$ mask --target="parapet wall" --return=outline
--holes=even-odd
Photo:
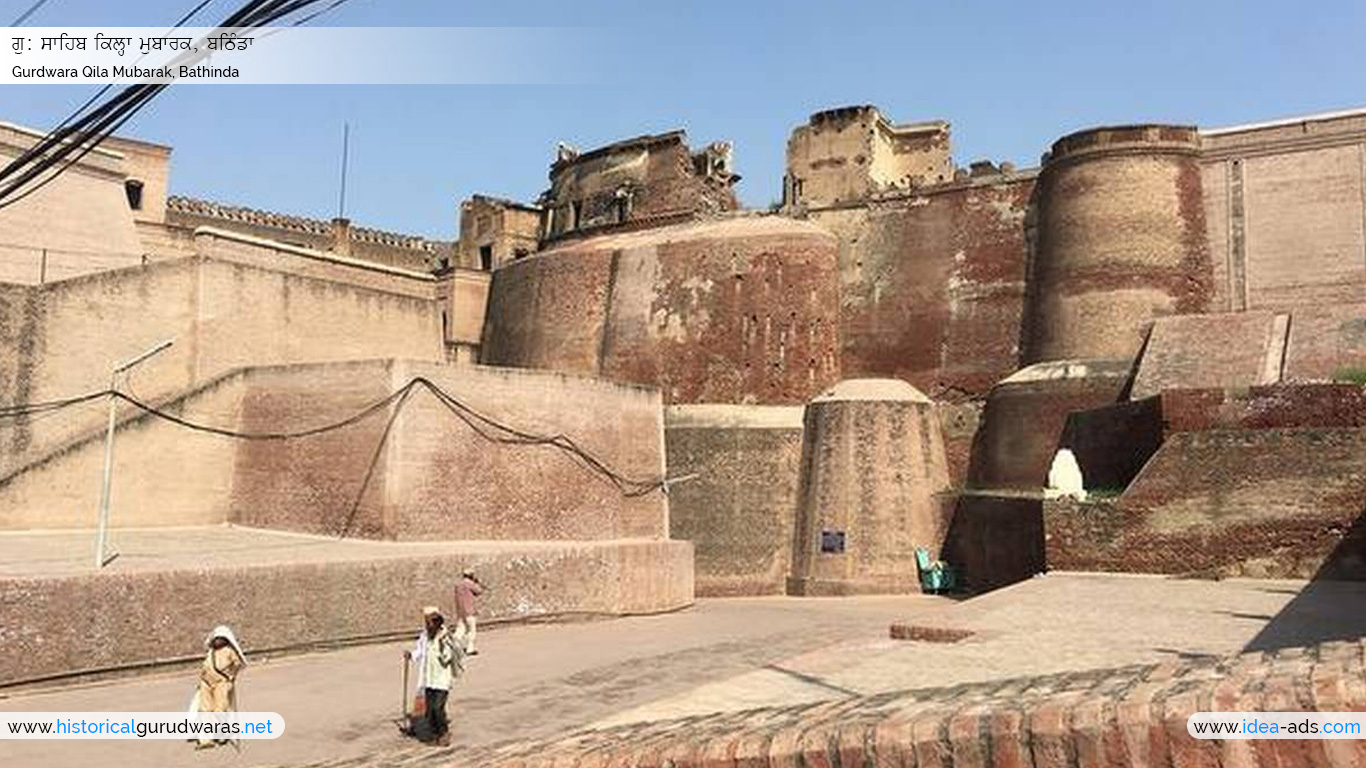
[[[481,352],[484,364],[556,370],[660,387],[668,404],[705,403],[801,404],[839,377],[837,316],[838,288],[835,238],[817,226],[774,216],[746,216],[665,227],[637,233],[606,235],[566,244],[507,265],[494,273]]]
[[[81,674],[136,665],[202,659],[204,627],[226,624],[235,628],[249,655],[349,641],[415,637],[419,607],[433,603],[453,612],[451,581],[465,567],[475,567],[491,588],[481,602],[480,627],[510,621],[570,616],[659,613],[692,604],[692,551],[686,542],[665,541],[456,543],[415,549],[407,545],[336,541],[290,537],[264,543],[294,553],[293,560],[249,554],[236,564],[170,569],[136,568],[120,571],[121,562],[101,573],[47,577],[0,577],[0,614],[19,619],[0,629],[7,652],[0,660],[0,687],[47,676]],[[70,631],[72,606],[81,606],[81,632]],[[152,631],[129,631],[130,627],[156,628]]]
[[[1030,266],[1023,363],[1080,358],[1134,358],[1151,320],[1164,315],[1208,311],[1213,280],[1199,164],[1200,136],[1194,127],[1145,125],[1094,129],[1074,133],[1055,142],[1038,180],[1038,243]]]

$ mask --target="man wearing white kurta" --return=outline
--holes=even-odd
[[[418,673],[418,688],[424,692],[425,704],[424,718],[416,730],[419,738],[441,746],[450,745],[449,723],[446,711],[447,700],[452,683],[463,671],[464,650],[458,640],[444,625],[444,619],[436,606],[430,606],[424,609],[425,630],[418,636],[415,648],[411,655]]]

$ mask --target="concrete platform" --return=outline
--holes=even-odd
[[[452,585],[463,567],[475,567],[490,588],[481,610],[486,622],[570,615],[623,615],[664,612],[690,605],[693,598],[693,553],[690,543],[662,540],[524,542],[514,541],[397,543],[339,539],[226,526],[117,530],[110,537],[119,556],[103,570],[95,571],[93,531],[0,533],[0,648],[0,686],[72,674],[93,673],[197,657],[205,633],[218,623],[231,625],[247,646],[264,651],[408,634],[420,623],[420,606],[437,603],[453,611]]]

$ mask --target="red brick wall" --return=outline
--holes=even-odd
[[[1235,390],[1213,389],[1171,390],[1162,393],[1160,400],[1164,427],[1168,432],[1195,431],[1211,429],[1261,429],[1307,427],[1366,427],[1366,387],[1353,384],[1280,384]]]
[[[1018,368],[1020,327],[1024,298],[1026,240],[1025,217],[1034,185],[1033,177],[1023,175],[988,184],[976,182],[945,185],[908,198],[870,203],[867,207],[811,212],[811,220],[834,231],[841,239],[840,339],[845,377],[883,376],[905,379],[934,399],[961,399],[984,395],[992,385]]]
[[[777,217],[744,217],[586,239],[504,266],[494,275],[481,354],[482,362],[490,365],[547,368],[660,387],[666,403],[718,403],[802,404],[839,378],[836,317],[838,283],[835,240],[817,227]]]
[[[1084,502],[1049,500],[1043,508],[1049,569],[1179,573],[1203,572],[1231,576],[1305,578],[1317,575],[1359,579],[1366,577],[1366,429],[1265,429],[1186,432],[1170,435],[1119,500]]]
[[[1356,711],[1366,708],[1361,643],[1345,641],[1269,653],[1255,652],[1224,659],[1182,661],[898,693],[621,726],[533,743],[513,743],[456,752],[439,764],[451,768],[537,768],[566,765],[588,768],[622,765],[650,768],[838,766],[949,768],[1073,768],[1077,766],[1200,766],[1204,768],[1306,768],[1329,765],[1353,765],[1366,758],[1366,742],[1347,740],[1268,740],[1236,742],[1205,741],[1188,736],[1187,717],[1197,711]],[[391,764],[402,755],[387,752],[357,766]]]

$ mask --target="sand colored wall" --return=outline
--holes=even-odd
[[[174,346],[138,366],[123,387],[150,401],[179,394],[240,366],[296,362],[374,358],[398,354],[439,361],[444,356],[430,280],[310,261],[236,242],[242,252],[213,251],[227,258],[278,264],[279,269],[201,258],[159,262],[140,267],[89,275],[40,286],[0,286],[0,403],[38,402],[107,388],[110,368],[169,338]],[[104,427],[99,413],[67,412],[64,416],[18,420],[1,435],[0,476],[66,441]],[[334,274],[332,280],[284,272],[290,268],[316,275]]]
[[[788,583],[788,593],[802,595],[918,592],[920,588],[915,553],[917,547],[927,548],[933,558],[938,556],[951,511],[948,472],[938,418],[929,399],[905,382],[885,379],[845,380],[811,402],[804,412],[801,480],[792,575]],[[830,553],[822,550],[824,532],[844,532],[846,551]]]
[[[131,664],[202,658],[203,629],[224,623],[234,627],[249,654],[357,639],[416,634],[414,614],[424,604],[438,604],[450,611],[452,575],[472,565],[493,588],[481,601],[480,624],[579,614],[618,615],[672,611],[692,604],[692,551],[685,541],[612,542],[453,544],[446,551],[406,554],[374,544],[334,558],[304,558],[302,562],[201,568],[176,572],[140,571],[46,578],[0,578],[0,615],[24,617],[20,623],[4,627],[7,652],[0,660],[0,685],[49,675],[78,673]],[[71,606],[81,605],[83,631],[70,632]],[[156,631],[128,632],[129,627],[156,627]],[[224,599],[204,600],[211,593]]]
[[[434,288],[438,311],[441,315],[441,326],[444,340],[448,349],[455,348],[477,351],[481,339],[491,279],[488,273],[460,268],[455,268],[438,277]]]
[[[1220,310],[1267,309],[1280,311],[1319,304],[1357,301],[1366,291],[1366,112],[1355,112],[1202,132],[1202,170],[1207,224],[1215,274],[1215,308]]]
[[[166,219],[166,206],[169,193],[169,178],[172,147],[123,137],[111,136],[102,141],[99,147],[123,154],[125,172],[128,180],[142,183],[141,208],[130,213],[136,223],[164,223]]]
[[[459,238],[456,248],[455,266],[473,270],[491,270],[515,259],[524,257],[538,250],[542,224],[542,213],[539,208],[475,194],[471,199],[462,202],[459,209]],[[482,265],[481,250],[485,248],[489,249],[490,259],[488,266]]]
[[[812,115],[808,123],[795,128],[787,144],[787,177],[785,183],[784,203],[787,207],[802,206],[813,208],[866,199],[871,194],[897,188],[907,189],[914,184],[934,184],[951,180],[954,172],[949,154],[950,135],[948,123],[940,121],[894,126],[872,106],[856,106],[823,111]]]
[[[129,406],[119,406],[111,487],[109,524],[114,528],[151,526],[219,524],[228,521],[236,445],[228,439],[172,427]],[[105,446],[104,426],[78,431],[80,436],[65,443],[61,449],[15,471],[12,464],[0,478],[0,530],[95,528],[98,516]],[[164,410],[192,421],[234,428],[244,389],[242,374],[231,374],[196,389],[193,393],[166,403]],[[103,424],[108,415],[106,399],[46,418],[48,422],[59,420]]]
[[[1055,143],[1038,180],[1038,243],[1030,268],[1023,361],[1027,363],[1076,358],[1132,358],[1138,351],[1149,323],[1158,316],[1206,311],[1212,298],[1213,280],[1199,163],[1199,135],[1194,128],[1171,126],[1134,126],[1088,130],[1065,137]]]
[[[819,227],[778,217],[751,216],[664,227],[645,232],[602,236],[558,247],[500,268],[493,277],[480,361],[490,365],[553,369],[660,387],[669,404],[707,402],[794,404],[803,402],[838,377],[836,241]]]
[[[435,268],[442,259],[449,260],[454,247],[451,243],[353,225],[348,219],[338,218],[328,221],[221,204],[211,201],[176,196],[168,199],[165,223],[169,226],[193,231],[205,227],[305,249],[325,251],[371,264],[426,273]]]
[[[667,538],[668,502],[658,491],[630,499],[570,456],[545,445],[498,445],[483,439],[425,392],[414,392],[394,421],[382,446],[388,410],[350,428],[302,441],[245,443],[238,449],[231,519],[244,524],[317,533],[396,539],[529,540]],[[540,434],[563,434],[627,477],[657,480],[664,472],[662,415],[656,391],[548,373],[395,361],[373,361],[329,366],[284,367],[256,372],[241,404],[241,430],[296,429],[337,420],[397,390],[418,375],[429,379],[474,409],[520,430]]]
[[[665,416],[668,475],[675,478],[697,475],[672,487],[669,497],[670,538],[692,542],[696,551],[696,587],[698,596],[783,594],[791,566],[802,444],[802,409],[792,406],[670,405]]]
[[[1025,294],[1026,222],[1034,182],[1031,174],[1009,175],[941,185],[906,196],[861,205],[809,210],[809,219],[834,233],[840,241],[840,336],[842,368],[846,376],[888,376],[905,379],[936,399],[958,400],[983,396],[993,384],[1019,368],[1019,341]]]
[[[0,211],[0,282],[30,284],[66,278],[140,263],[144,250],[137,233],[124,188],[127,171],[124,154],[97,148],[51,183]],[[41,134],[0,122],[0,163],[9,163],[41,138]]]
[[[668,502],[658,491],[629,499],[570,456],[543,446],[496,445],[480,438],[428,394],[415,392],[395,419],[384,443],[388,409],[340,430],[294,441],[245,441],[195,432],[121,407],[110,521],[114,526],[198,525],[226,522],[315,533],[389,539],[560,540],[662,539],[668,536]],[[381,400],[417,376],[426,377],[474,409],[524,431],[566,435],[624,475],[653,481],[664,472],[662,416],[658,392],[554,374],[413,362],[367,361],[241,369],[168,403],[167,410],[197,423],[247,433],[296,431],[340,421]],[[0,529],[93,527],[103,458],[103,431],[97,429],[0,482]],[[102,402],[81,408],[77,417],[103,417]]]

